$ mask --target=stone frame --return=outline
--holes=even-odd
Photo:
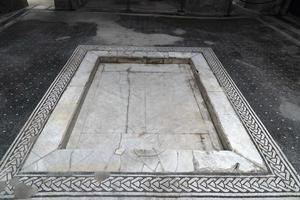
[[[49,118],[23,165],[21,172],[24,173],[48,172],[95,171],[103,171],[102,164],[102,160],[98,158],[102,151],[65,149],[66,144],[72,128],[75,123],[77,115],[93,80],[96,71],[102,71],[104,66],[99,64],[113,63],[172,64],[189,64],[191,70],[208,108],[210,115],[214,122],[214,126],[218,131],[221,140],[225,149],[218,151],[191,151],[198,163],[197,170],[192,172],[188,171],[187,173],[218,173],[235,174],[256,173],[264,174],[268,172],[267,168],[234,110],[202,54],[196,52],[192,53],[186,52],[164,52],[152,51],[144,52],[138,51],[134,52],[126,51],[88,51],[82,61]],[[177,165],[186,165],[186,159],[182,160],[177,158]],[[94,165],[93,169],[89,168],[85,168]],[[84,164],[81,163],[84,157]],[[128,171],[120,171],[124,173]],[[136,173],[136,171],[129,171]]]
[[[59,196],[142,196],[165,197],[217,197],[221,196],[234,197],[261,197],[280,196],[291,197],[300,196],[300,184],[299,177],[257,116],[230,77],[216,56],[210,48],[176,47],[120,47],[98,46],[78,46],[64,67],[58,75],[38,105],[1,161],[0,172],[1,181],[6,184],[0,195],[7,198],[13,197],[14,191],[14,185],[12,180],[16,180],[21,183],[28,185],[38,190],[34,197]],[[215,175],[207,174],[190,174],[178,173],[174,174],[132,173],[112,173],[100,181],[95,177],[95,173],[43,173],[39,172],[27,173],[20,173],[25,160],[60,98],[86,54],[91,51],[103,51],[116,52],[120,51],[137,52],[170,52],[201,53],[216,77],[251,138],[268,169],[268,172],[263,174],[219,174]]]

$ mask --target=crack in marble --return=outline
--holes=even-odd
[[[192,156],[193,156],[192,160],[194,169],[194,171],[199,171],[199,161],[195,158],[194,151],[192,151]]]
[[[70,155],[69,162],[68,170],[70,171],[72,166],[72,160],[74,152],[73,150]]]
[[[175,171],[176,173],[178,169],[179,159],[179,153],[180,152],[176,151],[176,166]]]
[[[31,153],[37,156],[38,158],[39,156],[39,159],[29,162],[29,164],[28,164],[22,167],[24,168],[21,169],[26,170],[28,167],[29,169],[32,165],[36,164],[41,160],[42,160],[49,155],[57,150],[58,149],[55,149],[51,151],[44,155],[45,156],[40,156],[40,155],[33,151],[31,151]]]
[[[130,101],[131,95],[131,88],[130,75],[130,71],[131,67],[126,70],[127,71],[127,75],[128,91],[128,96],[127,100],[126,115],[125,130],[125,134],[129,133],[128,132],[128,128],[129,112]]]
[[[262,166],[256,162],[246,157],[240,153],[235,150],[232,150],[233,152],[245,159],[256,167],[260,169],[261,170],[265,170],[265,167]]]

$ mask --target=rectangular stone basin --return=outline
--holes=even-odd
[[[135,173],[139,172],[156,173],[264,173],[267,169],[264,163],[251,140],[247,132],[201,53],[159,52],[120,52],[92,51],[87,53],[68,86],[64,92],[32,149],[22,169],[23,172],[114,172]]]

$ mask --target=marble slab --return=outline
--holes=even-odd
[[[140,149],[165,148],[177,148],[176,145],[185,149],[194,149],[217,150],[222,149],[220,142],[217,140],[212,142],[211,138],[218,138],[214,127],[208,125],[207,111],[205,107],[200,108],[199,104],[203,102],[200,92],[195,87],[192,75],[189,70],[190,65],[166,64],[161,65],[147,64],[103,64],[103,70],[98,70],[83,104],[79,115],[70,137],[67,148],[103,148],[104,138],[119,138],[121,147],[126,149],[129,146],[133,147],[133,144],[139,145]],[[214,137],[209,136],[214,133]],[[145,139],[149,139],[148,143]]]

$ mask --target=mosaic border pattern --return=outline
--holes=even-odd
[[[37,189],[36,197],[57,196],[135,196],[170,197],[256,197],[267,197],[271,196],[282,197],[300,197],[300,179],[296,172],[286,158],[248,103],[214,53],[211,48],[175,47],[129,47],[95,46],[84,45],[78,46],[31,115],[15,140],[1,161],[0,166],[0,179],[5,185],[0,192],[0,197],[11,198],[14,194],[14,185],[12,180],[16,179],[20,182]],[[208,175],[186,174],[155,174],[139,173],[135,174],[129,173],[111,173],[107,178],[102,181],[97,180],[94,173],[53,174],[47,173],[21,174],[19,172],[36,139],[39,135],[69,82],[75,73],[86,53],[93,50],[118,51],[161,51],[198,52],[203,54],[208,63],[221,85],[224,89],[227,96],[240,118],[269,169],[269,174],[261,175]]]

